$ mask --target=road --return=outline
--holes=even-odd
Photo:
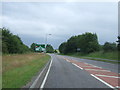
[[[43,79],[42,87],[45,88],[110,88],[119,87],[118,82],[119,77],[117,71],[118,73],[118,65],[116,64],[112,64],[104,62],[89,60],[85,59],[81,59],[72,57],[59,55],[51,54],[52,60],[50,68],[49,66],[49,71],[45,77],[44,81]]]

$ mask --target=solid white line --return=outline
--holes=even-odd
[[[111,88],[115,88],[109,84],[101,79],[92,74],[90,75],[92,76],[100,81],[105,84]]]
[[[93,69],[84,69],[86,70],[97,71],[101,71],[108,72],[112,72],[107,70],[103,70]]]
[[[48,70],[44,79],[40,87],[40,89],[44,88],[44,86],[48,76],[52,63],[53,59],[52,58],[48,69]]]
[[[114,76],[103,75],[95,74],[97,76],[107,77],[114,78],[120,78],[120,77]]]
[[[82,70],[84,69],[82,68],[77,65],[73,63],[72,64],[74,65]]]
[[[47,66],[47,64],[42,71],[41,71],[39,75],[30,87],[31,88],[35,88],[35,86],[38,80],[41,76]]]

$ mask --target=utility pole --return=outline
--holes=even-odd
[[[46,34],[45,41],[45,54],[47,52],[46,47],[47,49],[47,39],[48,35],[53,35],[51,34]]]

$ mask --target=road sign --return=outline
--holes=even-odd
[[[77,48],[77,51],[80,51],[80,48]]]
[[[45,44],[35,44],[35,51],[40,52],[45,52]]]

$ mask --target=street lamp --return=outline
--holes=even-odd
[[[45,45],[45,51],[46,53],[47,41],[47,36],[49,35],[53,35],[51,34],[46,34]]]

